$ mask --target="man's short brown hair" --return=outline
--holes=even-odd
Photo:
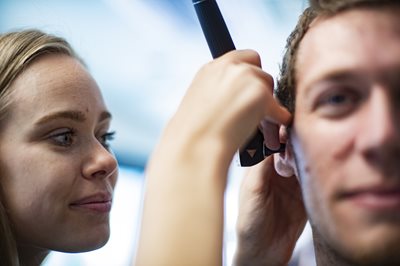
[[[335,15],[346,10],[361,7],[376,8],[391,5],[395,5],[400,6],[400,0],[309,0],[310,6],[302,14],[293,32],[292,32],[287,40],[286,49],[281,66],[280,75],[275,93],[280,103],[288,109],[293,114],[295,109],[296,85],[296,62],[299,45],[307,32],[312,22],[317,17],[325,16],[327,17]]]

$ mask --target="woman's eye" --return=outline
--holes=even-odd
[[[108,151],[110,148],[110,144],[109,142],[113,140],[115,137],[115,131],[111,132],[108,132],[104,134],[100,137],[100,141],[104,148],[105,147]]]
[[[54,133],[54,134],[50,136],[50,138],[56,145],[63,146],[67,147],[72,145],[73,143],[75,134],[73,130],[68,129],[68,130],[60,132]]]

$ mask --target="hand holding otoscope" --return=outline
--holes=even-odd
[[[223,248],[225,194],[232,158],[240,147],[253,135],[259,125],[263,128],[244,149],[240,149],[241,166],[250,166],[262,161],[270,153],[264,146],[264,135],[268,147],[279,149],[281,145],[278,130],[278,125],[288,125],[293,116],[275,100],[273,93],[273,78],[261,68],[260,56],[257,52],[250,50],[229,51],[235,48],[214,0],[202,0],[194,3],[213,56],[218,58],[202,66],[196,73],[176,111],[166,126],[146,168],[146,190],[140,242],[137,254],[137,265],[189,265],[194,262],[199,265],[221,265],[222,261]],[[289,181],[279,178],[271,157],[251,169],[244,179],[249,185],[242,186],[240,201],[240,225],[238,233],[238,243],[247,246],[259,245],[269,251],[265,259],[280,257],[277,261],[286,261],[288,252],[297,238],[291,232],[299,232],[304,225],[297,222],[302,210],[297,179],[293,178]],[[247,242],[242,233],[253,235],[263,230],[262,228],[273,228],[260,241],[256,238]],[[282,227],[281,219],[295,221],[294,226]],[[246,251],[239,256],[239,261],[248,262],[247,255],[254,255]],[[265,219],[265,213],[278,214],[272,219]],[[192,247],[206,247],[199,249],[187,249],[189,242]],[[282,233],[275,234],[275,229],[283,229]],[[250,232],[246,229],[254,227],[255,231]],[[265,125],[264,121],[269,121],[272,125]],[[281,241],[282,236],[289,240]]]
[[[230,51],[235,50],[235,47],[219,8],[215,0],[192,0],[200,23],[211,53],[214,59]],[[271,150],[264,145],[264,137],[262,132],[258,129],[256,133],[246,145],[239,150],[240,166],[252,166],[262,161],[266,157],[274,153],[285,151],[285,144],[281,144],[279,150]]]

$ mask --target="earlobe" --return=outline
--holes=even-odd
[[[297,176],[294,160],[293,152],[291,147],[292,146],[288,144],[287,143],[286,148],[284,153],[278,153],[274,154],[274,165],[276,172],[280,175],[284,177],[288,177]]]

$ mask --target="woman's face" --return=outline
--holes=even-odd
[[[63,55],[45,55],[33,62],[12,84],[11,104],[8,108],[8,112],[0,130],[0,181],[3,188],[5,203],[9,211],[9,215],[16,232],[17,242],[20,247],[76,252],[91,250],[104,246],[109,237],[109,216],[114,188],[118,173],[116,160],[108,148],[109,130],[111,116],[107,110],[98,87],[86,70],[76,59]]]

